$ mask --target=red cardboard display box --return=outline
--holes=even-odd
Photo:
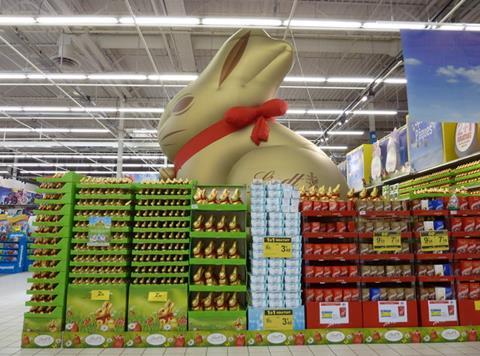
[[[417,301],[413,300],[409,300],[407,301],[364,301],[362,306],[363,312],[363,327],[373,328],[380,327],[389,327],[393,326],[398,327],[409,327],[418,326],[418,322]]]
[[[442,301],[424,300],[419,300],[420,312],[420,316],[421,326],[456,326],[459,324],[458,321],[457,300],[446,300]]]
[[[467,299],[458,300],[458,313],[460,325],[480,325],[480,300]]]
[[[362,327],[362,302],[358,301],[352,301],[348,302],[306,302],[306,315],[307,327],[308,329],[317,328],[355,328]]]

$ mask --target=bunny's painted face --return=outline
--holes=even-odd
[[[251,106],[258,105],[269,99],[273,98],[281,82],[290,69],[293,61],[293,50],[288,42],[273,39],[262,30],[244,29],[239,31],[226,41],[206,68],[200,75],[198,79],[183,89],[169,102],[161,118],[158,129],[158,136],[162,151],[172,160],[180,148],[191,138],[212,124],[220,120],[228,109],[235,106]]]

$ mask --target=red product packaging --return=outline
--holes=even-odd
[[[321,202],[319,201],[314,201],[313,204],[313,210],[316,211],[320,211],[322,206]]]
[[[304,269],[305,273],[305,277],[308,278],[314,277],[316,272],[315,270],[315,266],[305,266]]]
[[[415,210],[421,210],[421,201],[418,199],[413,199],[411,205],[412,203],[412,208],[410,209]]]
[[[305,200],[301,202],[301,207],[302,211],[308,211],[313,209],[313,203],[314,202]]]
[[[334,223],[329,223],[331,222],[327,223],[327,232],[335,232],[336,230],[336,224]]]
[[[330,266],[323,266],[323,273],[324,277],[330,278],[331,276],[332,278],[332,267]]]
[[[356,254],[357,252],[357,247],[355,243],[351,243],[347,245],[349,245],[349,254]]]
[[[469,296],[469,284],[465,283],[462,283],[458,285],[457,294],[458,299],[467,299]]]
[[[477,261],[472,261],[472,275],[480,275],[480,261],[476,260]]]
[[[324,211],[328,211],[329,209],[329,202],[327,201],[322,201],[321,204],[321,210]]]
[[[480,231],[480,217],[476,217],[475,220],[475,231]]]
[[[323,254],[323,245],[321,244],[316,244],[314,245],[313,254],[315,255],[319,255]]]
[[[344,244],[339,244],[339,254],[342,255],[346,255],[350,253],[349,250],[349,244],[346,244],[342,243]]]
[[[347,277],[349,274],[349,266],[340,266],[340,276],[345,277]]]
[[[341,302],[343,298],[343,292],[342,288],[334,288],[333,291],[333,301],[336,302]]]
[[[344,201],[341,200],[337,202],[338,211],[345,211],[347,209],[347,205],[345,201]]]
[[[347,230],[347,224],[343,221],[337,221],[336,224],[336,231],[339,232],[346,232]]]
[[[352,299],[352,297],[351,288],[344,288],[343,291],[343,301],[346,302],[351,301]]]
[[[463,230],[466,232],[471,232],[475,230],[476,223],[476,219],[473,217],[464,217],[463,220]]]
[[[333,290],[331,289],[325,289],[323,290],[324,300],[326,302],[333,302]]]
[[[306,289],[305,294],[306,303],[307,302],[311,302],[315,301],[315,289]]]
[[[329,204],[329,209],[327,210],[333,211],[337,211],[338,209],[338,202],[336,200],[332,200],[328,202]]]
[[[471,240],[470,239],[466,240],[468,244],[467,247],[467,253],[475,253],[477,248],[477,244],[475,240]]]
[[[323,266],[315,266],[314,269],[314,277],[316,278],[320,278],[325,276],[325,267]]]
[[[480,197],[478,196],[471,196],[467,198],[469,203],[469,209],[474,210],[479,210],[480,208]]]
[[[359,301],[360,299],[360,293],[358,288],[350,288],[351,296],[351,300],[354,301]]]
[[[346,203],[346,210],[349,211],[355,210],[355,202],[352,200],[348,200]]]
[[[347,231],[351,232],[355,232],[356,230],[356,226],[355,221],[348,221],[347,226]]]
[[[312,232],[311,231],[311,224],[309,222],[305,222],[304,221],[303,226],[302,228],[304,233]]]
[[[479,299],[480,297],[480,283],[470,283],[469,286],[469,298],[472,299]]]
[[[466,276],[468,276],[472,274],[472,268],[473,270],[472,261],[460,261],[460,271],[461,275]]]
[[[333,278],[337,278],[341,276],[341,267],[339,266],[331,266],[331,277]]]
[[[312,254],[314,250],[315,246],[314,244],[304,244],[304,253],[307,254]]]
[[[458,209],[461,210],[467,210],[469,207],[469,203],[467,198],[465,197],[458,197]]]
[[[311,231],[312,233],[319,232],[320,230],[320,222],[312,222],[311,225]]]
[[[331,255],[332,253],[332,245],[330,244],[325,244],[321,245],[323,246],[323,254],[326,255]]]
[[[358,270],[357,266],[350,265],[349,267],[348,265],[348,276],[350,277],[354,277],[358,276]]]
[[[327,231],[327,227],[326,223],[318,223],[320,224],[319,231],[320,232],[325,232]]]
[[[332,251],[331,254],[334,255],[338,255],[340,252],[340,245],[335,243],[336,244],[331,244]]]
[[[462,218],[458,217],[452,217],[451,220],[451,231],[454,232],[463,231],[463,223]]]
[[[476,240],[473,240],[476,247],[476,251],[474,252],[479,253],[480,253],[480,241]]]
[[[323,302],[324,300],[324,290],[322,289],[316,289],[315,292],[315,301],[318,302]]]
[[[423,221],[415,221],[414,224],[414,232],[419,232],[424,231],[425,228],[424,225]]]
[[[456,242],[456,252],[459,253],[466,253],[468,249],[469,244],[469,240],[463,239],[457,239]]]

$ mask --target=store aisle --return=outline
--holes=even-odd
[[[277,347],[227,348],[153,349],[110,349],[40,350],[21,350],[19,345],[23,320],[24,304],[26,297],[25,292],[27,285],[26,281],[28,273],[0,276],[0,356],[7,355],[94,355],[110,356],[127,355],[131,356],[138,355],[144,355],[167,356],[171,355],[202,356],[330,356],[409,356],[420,355],[424,356],[445,355],[452,356],[457,355],[480,356],[480,342],[470,343],[457,343],[424,345],[420,344],[400,345],[353,345],[315,346]]]

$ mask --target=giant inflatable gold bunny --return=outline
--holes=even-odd
[[[305,184],[333,186],[340,184],[344,193],[346,189],[345,180],[329,157],[311,142],[282,125],[274,121],[274,116],[283,116],[287,107],[285,102],[274,98],[279,86],[292,66],[293,50],[288,42],[272,39],[264,30],[242,29],[227,40],[206,68],[195,81],[179,92],[167,105],[159,123],[158,133],[161,149],[174,164],[176,168],[162,171],[162,176],[196,179],[201,184],[249,184],[254,178],[277,179],[299,186]]]

